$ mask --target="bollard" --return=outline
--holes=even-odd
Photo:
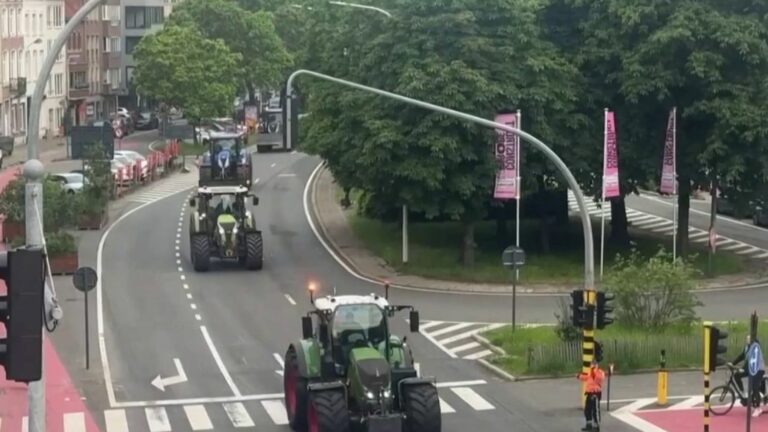
[[[614,364],[610,362],[609,366],[607,384],[607,389],[606,410],[610,412],[610,396],[611,382],[611,378],[614,372]]]
[[[666,369],[665,350],[661,350],[660,362],[660,366],[658,371],[657,388],[657,405],[663,406],[667,404],[668,386],[668,373]]]

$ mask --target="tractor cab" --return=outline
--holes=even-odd
[[[245,148],[245,144],[243,140],[243,134],[236,132],[212,132],[208,141],[209,150],[203,153],[199,171],[200,176],[199,187],[216,185],[225,186],[241,186],[250,187],[252,183],[251,155]]]

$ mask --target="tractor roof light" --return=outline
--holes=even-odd
[[[310,296],[310,300],[314,305],[314,295],[317,289],[317,285],[315,282],[311,281],[308,285],[308,289]]]

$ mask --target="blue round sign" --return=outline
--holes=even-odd
[[[761,351],[759,344],[753,342],[748,350],[747,356],[748,368],[748,372],[750,376],[755,376],[760,369],[760,365],[762,362],[760,361]]]

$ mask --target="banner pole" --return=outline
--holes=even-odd
[[[673,107],[672,129],[673,147],[672,151],[673,163],[673,177],[674,181],[673,186],[674,190],[673,201],[673,262],[676,263],[677,239],[678,209],[677,203],[678,199],[678,186],[676,164],[676,154],[677,150],[676,133],[676,107]]]
[[[602,185],[601,208],[601,237],[600,260],[600,278],[602,281],[604,266],[605,233],[605,201],[606,189],[605,185],[606,179],[606,152],[608,132],[608,124],[607,120],[608,112],[608,108],[604,108],[604,151],[603,170]]]
[[[520,142],[519,137],[515,136],[516,144],[515,148],[516,156],[516,168],[517,172],[516,187],[516,197],[517,195],[516,204],[516,246],[520,248],[520,221],[521,193],[520,158]],[[518,109],[516,113],[517,119],[517,128],[522,130],[521,123],[521,110]],[[519,269],[515,268],[515,275],[516,279],[519,278]]]

